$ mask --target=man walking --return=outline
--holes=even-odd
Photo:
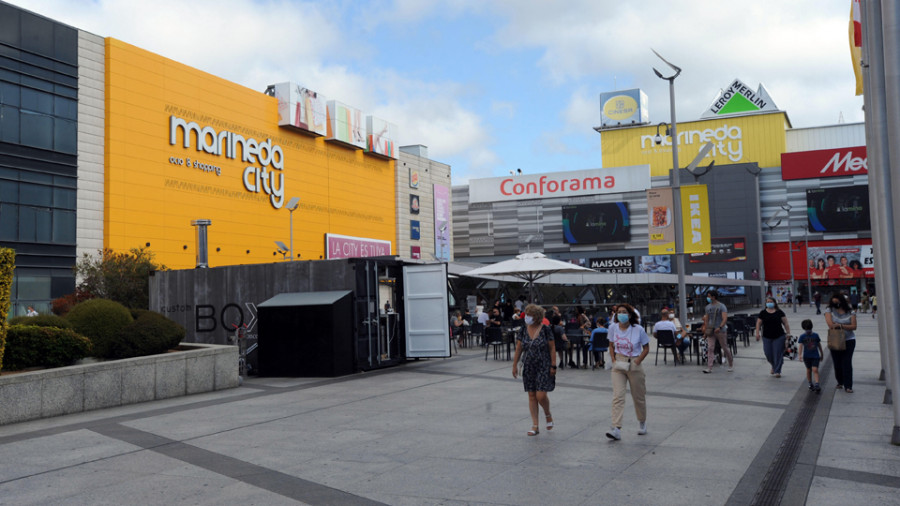
[[[705,373],[711,373],[715,354],[715,344],[718,342],[723,353],[726,357],[728,361],[728,371],[733,372],[733,356],[730,348],[727,343],[727,310],[726,306],[718,301],[718,294],[716,290],[708,290],[706,299],[708,303],[705,309],[705,313],[703,319],[703,333],[706,338],[708,347],[707,354],[707,368],[702,371]]]

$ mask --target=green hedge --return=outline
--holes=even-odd
[[[119,335],[110,347],[110,358],[126,358],[163,353],[177,346],[185,338],[185,329],[180,325],[168,319],[161,314],[146,310],[132,310],[134,321],[122,329]]]
[[[70,329],[24,325],[11,325],[8,330],[6,347],[4,353],[4,370],[17,370],[32,367],[61,367],[70,365],[75,361],[91,354],[91,343],[89,339],[79,335]]]
[[[133,322],[133,318],[127,308],[121,304],[107,299],[91,299],[75,305],[65,318],[70,322],[77,333],[89,338],[92,343],[94,356],[101,358],[115,358],[112,354],[112,346],[119,338],[123,329]]]
[[[72,323],[61,317],[54,315],[47,314],[33,317],[23,316],[16,317],[10,320],[10,325],[22,325],[59,328],[68,329],[73,329]]]
[[[13,280],[13,273],[15,266],[15,250],[7,248],[0,248],[0,370],[3,366],[3,359],[8,325],[7,318],[10,306],[11,287]]]

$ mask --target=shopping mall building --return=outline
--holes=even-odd
[[[398,127],[329,96],[327,90],[312,90],[290,83],[277,83],[265,90],[253,90],[115,39],[101,37],[0,2],[0,245],[17,250],[11,314],[23,314],[27,304],[48,312],[51,299],[71,293],[76,285],[72,268],[80,257],[107,248],[120,252],[140,247],[153,252],[156,261],[176,270],[198,265],[197,229],[193,220],[208,220],[208,266],[389,255],[409,259],[448,260],[452,257],[450,219],[450,166],[429,160],[425,146],[396,146]]]
[[[793,129],[787,113],[778,109],[763,86],[754,89],[738,80],[721,82],[724,88],[700,118],[677,122],[679,167],[687,166],[709,142],[711,149],[692,174],[680,170],[680,185],[705,185],[709,229],[701,231],[709,252],[685,255],[685,274],[754,280],[763,275],[773,293],[788,292],[793,264],[794,293],[828,292],[839,287],[853,292],[874,288],[864,128],[862,123]],[[468,185],[453,187],[454,252],[457,262],[489,262],[506,259],[528,249],[610,273],[675,272],[676,261],[651,242],[651,235],[671,229],[673,214],[648,212],[648,208],[667,210],[667,206],[647,205],[651,194],[671,185],[672,140],[664,126],[648,124],[648,99],[640,89],[601,94],[601,122],[602,168],[564,172],[538,173],[470,180]],[[731,300],[756,304],[762,291],[758,286],[726,288]],[[659,97],[657,104],[667,104],[667,97]],[[691,230],[690,217],[683,228]]]

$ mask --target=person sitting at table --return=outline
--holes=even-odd
[[[676,346],[679,350],[681,354],[681,360],[684,364],[684,350],[688,349],[691,345],[690,337],[683,327],[680,321],[675,315],[674,308],[668,312],[669,320],[676,326]]]
[[[457,340],[458,346],[463,346],[464,326],[465,322],[459,310],[456,310],[451,318],[450,323],[452,334]]]
[[[477,322],[483,326],[487,326],[487,323],[490,318],[489,314],[483,311],[483,306],[476,306],[476,316]]]
[[[499,307],[494,307],[491,311],[490,319],[487,321],[486,326],[492,326],[501,327],[503,323],[501,313]]]
[[[566,354],[569,348],[569,342],[565,333],[565,329],[561,323],[562,321],[560,314],[553,314],[550,323],[550,327],[554,335],[555,349],[558,354],[560,359],[559,366],[560,369],[564,369],[566,362]]]
[[[660,313],[660,320],[654,324],[652,334],[654,338],[658,339],[657,335],[658,331],[672,331],[673,340],[681,341],[672,349],[676,360],[679,360],[679,353],[680,355],[680,361],[684,364],[684,349],[686,349],[683,339],[676,339],[679,334],[678,329],[674,323],[669,317],[669,313],[667,309],[663,309]],[[679,349],[679,344],[684,347]]]

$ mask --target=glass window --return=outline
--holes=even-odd
[[[58,96],[53,96],[54,104],[54,112],[55,116],[73,120],[77,118],[77,101],[71,99]]]
[[[17,291],[18,299],[46,300],[50,298],[51,277],[48,275],[17,275]]]
[[[39,148],[48,149],[52,149],[53,125],[52,117],[44,115],[32,113],[27,111],[22,111],[20,118],[20,135],[22,144]]]
[[[36,237],[35,229],[36,225],[35,208],[26,206],[19,206],[18,239],[19,241],[28,242],[34,242]]]
[[[75,121],[56,118],[54,122],[54,150],[61,152],[74,154],[77,150],[77,125]]]
[[[21,109],[47,114],[53,114],[53,96],[47,93],[25,87],[21,87]]]
[[[21,170],[23,171],[19,171],[19,180],[29,182],[44,183],[48,185],[52,185],[53,180],[53,176],[49,174],[25,170]]]
[[[20,183],[19,194],[19,203],[24,205],[50,207],[52,204],[52,188],[48,186],[38,185],[26,183]]]
[[[0,81],[0,103],[7,105],[18,106],[20,105],[19,95],[19,86],[11,83]]]
[[[52,82],[22,74],[20,77],[20,81],[23,85],[28,87],[33,88],[37,90],[42,90],[48,92],[53,92],[54,86]]]
[[[52,241],[57,244],[75,244],[76,240],[76,216],[75,211],[53,210],[53,218]]]
[[[61,176],[53,176],[52,180],[52,184],[57,187],[76,188],[77,186],[77,179],[73,177]],[[0,177],[2,177],[2,173],[0,173]]]
[[[18,108],[7,106],[0,106],[0,141],[18,144],[20,140],[19,129],[19,118],[20,116]]]
[[[76,191],[71,189],[61,188],[53,188],[53,206],[57,208],[76,210]],[[2,189],[1,185],[0,189]]]
[[[7,241],[16,241],[18,238],[18,205],[6,203],[0,203],[0,240]]]
[[[5,203],[18,203],[18,182],[5,180],[0,179],[0,202]]]
[[[52,234],[52,211],[49,209],[36,209],[35,214],[36,229],[35,238],[37,242],[51,242]]]

